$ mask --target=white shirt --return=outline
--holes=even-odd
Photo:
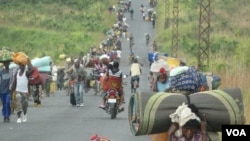
[[[117,52],[117,57],[120,58],[121,58],[121,53],[123,53],[119,50],[115,51]]]
[[[16,90],[17,92],[28,93],[28,79],[24,70],[24,73],[20,76],[19,74],[20,70],[18,70],[16,78],[17,83],[16,84]]]
[[[126,24],[126,17],[124,17],[122,19],[124,24],[125,22]]]
[[[140,69],[141,71],[141,67],[139,63],[134,63],[132,64],[131,65],[131,70],[130,68],[131,73],[131,77],[132,76],[140,75],[141,74]]]

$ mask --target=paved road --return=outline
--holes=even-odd
[[[126,98],[125,111],[119,114],[116,119],[111,120],[109,115],[102,110],[97,108],[100,100],[100,96],[94,96],[92,91],[86,94],[85,95],[85,107],[81,108],[74,107],[69,104],[69,98],[64,91],[57,91],[49,97],[45,97],[42,99],[43,107],[33,107],[31,100],[28,115],[28,123],[16,124],[16,114],[12,115],[10,123],[6,123],[0,122],[0,141],[72,141],[88,141],[90,136],[95,133],[108,137],[113,141],[148,141],[150,140],[148,136],[133,136],[130,132],[127,115],[127,105],[130,95],[130,84],[125,87]],[[154,33],[150,22],[145,22],[142,20],[142,16],[139,10],[140,4],[144,4],[148,8],[148,4],[146,0],[133,0],[132,5],[135,12],[133,21],[131,21],[129,16],[127,13],[128,22],[130,26],[129,28],[129,32],[133,33],[135,40],[134,52],[140,57],[140,62],[144,63],[143,76],[140,83],[140,91],[149,91],[147,79],[148,70],[147,53],[149,49],[146,45],[145,40],[145,33],[149,33],[154,37]],[[129,53],[128,42],[126,39],[122,39],[123,50],[122,55],[121,68],[124,73],[129,73],[129,68],[128,57]],[[131,78],[127,78],[128,83]]]

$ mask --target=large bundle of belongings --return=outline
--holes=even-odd
[[[200,88],[202,84],[201,73],[198,72],[194,67],[190,66],[180,66],[173,68],[170,72],[169,78],[170,84],[171,90],[172,88],[175,92],[176,90],[180,91],[186,91],[187,93],[191,93],[200,91]]]
[[[231,88],[227,89],[219,90],[214,90],[199,92],[188,95],[184,95],[180,93],[173,93],[159,92],[152,95],[151,93],[137,93],[130,97],[128,112],[128,117],[131,131],[133,135],[137,136],[144,135],[150,135],[165,132],[167,132],[169,127],[171,124],[170,114],[174,113],[178,106],[184,103],[188,104],[192,103],[198,108],[199,112],[206,115],[207,123],[207,130],[210,132],[221,132],[222,128],[222,125],[233,125],[244,124],[244,110],[242,97],[242,93],[240,88]]]
[[[44,56],[44,57],[32,59],[31,62],[33,66],[38,68],[39,72],[43,72],[51,74],[51,72],[53,67],[52,60],[50,56]]]
[[[211,73],[207,73],[201,72],[197,70],[192,66],[178,66],[174,68],[172,68],[169,72],[169,76],[170,86],[171,91],[176,92],[182,91],[185,93],[192,93],[207,90],[212,90],[216,89],[220,86],[221,82],[221,78],[217,75]]]
[[[52,68],[53,67],[52,64],[52,60],[50,56],[44,56],[44,57],[32,59],[31,62],[31,64],[35,67],[37,67],[39,72],[42,73],[46,73],[51,74]],[[10,68],[16,67],[19,64],[27,65],[28,63],[29,57],[23,52],[15,52],[17,53],[13,53],[12,58],[14,63],[10,64]]]
[[[181,58],[179,58],[167,57],[161,54],[154,54],[155,57],[152,58],[154,58],[153,62],[150,67],[150,72],[152,72],[155,80],[161,67],[168,71],[169,75],[170,88],[169,91],[170,92],[192,93],[201,91],[206,90],[212,90],[216,89],[220,86],[221,82],[221,78],[219,76],[212,73],[206,73],[198,71],[195,67],[191,66],[187,66],[185,60]]]
[[[10,62],[12,61],[12,59],[13,52],[11,52],[9,48],[4,47],[0,49],[0,62],[7,62],[5,61]]]
[[[17,64],[27,65],[29,61],[29,57],[23,52],[15,52],[12,57],[14,63]]]

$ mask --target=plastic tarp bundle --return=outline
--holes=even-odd
[[[39,72],[46,72],[50,73],[52,70],[52,60],[50,56],[45,56],[40,58],[36,58],[32,60],[31,61],[32,65],[36,67],[37,67]]]
[[[44,56],[44,57],[32,59],[31,61],[32,65],[39,68],[40,67],[51,66],[52,60],[50,56]]]
[[[128,117],[131,131],[133,135],[137,136],[142,135],[147,135],[159,133],[166,132],[171,124],[170,114],[174,113],[178,106],[183,103],[191,103],[197,106],[200,113],[206,115],[207,123],[207,130],[213,132],[221,132],[221,125],[235,125],[244,123],[244,110],[241,89],[239,88],[230,88],[232,89],[218,90],[214,90],[195,93],[188,96],[183,94],[175,93],[168,93],[160,92],[155,94],[147,93],[137,93],[130,97],[128,112]]]

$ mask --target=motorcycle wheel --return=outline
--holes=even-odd
[[[132,94],[136,93],[137,87],[137,82],[134,82],[133,85],[132,93],[134,93]]]
[[[111,119],[117,118],[116,117],[117,112],[115,104],[110,104],[110,109]]]

